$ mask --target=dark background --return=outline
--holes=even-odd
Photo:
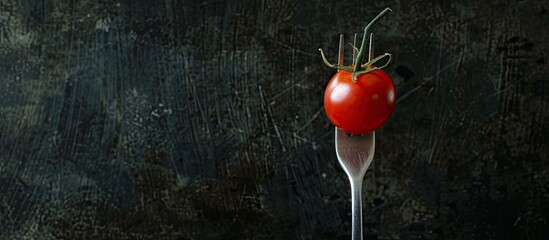
[[[336,61],[338,34],[345,33],[347,42],[386,6],[394,9],[375,26],[377,53],[392,52],[395,60],[386,70],[396,83],[399,102],[390,121],[377,131],[376,155],[364,182],[364,227],[366,239],[547,239],[549,235],[549,137],[549,58],[549,1],[411,1],[258,1],[96,0],[64,1],[1,0],[0,13],[0,239],[350,239],[350,186],[335,157],[333,129],[322,108],[323,89],[334,71],[324,66],[317,49],[323,47],[331,61]]]

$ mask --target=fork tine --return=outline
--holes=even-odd
[[[369,49],[369,54],[368,61],[371,61],[374,57],[374,46],[373,41],[374,41],[373,37],[374,39],[374,34],[372,33],[370,34]]]
[[[354,60],[355,62],[357,52],[356,47],[357,33],[354,34],[353,47],[354,45],[353,52],[353,64],[355,64]]]
[[[344,34],[340,34],[339,46],[338,59],[338,65],[342,66],[344,62]],[[339,72],[339,69],[338,70]]]

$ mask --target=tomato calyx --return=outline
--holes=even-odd
[[[349,66],[344,66],[330,63],[326,58],[322,49],[319,49],[323,60],[326,65],[331,68],[350,72],[352,75],[352,81],[356,83],[358,76],[374,71],[381,69],[389,65],[392,59],[392,54],[388,53],[384,53],[384,54],[374,58],[364,64],[360,64],[365,53],[366,49],[366,40],[370,31],[370,28],[382,17],[387,13],[392,10],[389,8],[385,8],[382,12],[377,15],[364,29],[364,33],[361,44],[360,49],[356,49],[353,45],[354,52],[359,52],[353,60],[353,65]],[[373,66],[373,64],[387,57],[390,57],[387,61],[383,66],[379,67]]]

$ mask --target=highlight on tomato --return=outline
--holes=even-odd
[[[331,122],[340,129],[350,134],[367,134],[381,127],[390,117],[394,111],[396,103],[396,94],[394,83],[388,74],[381,69],[385,67],[389,64],[392,58],[391,54],[387,53],[372,59],[365,64],[361,64],[364,55],[366,50],[366,40],[371,27],[383,16],[392,9],[386,8],[365,27],[360,49],[355,49],[356,56],[353,60],[353,64],[349,66],[344,66],[330,63],[326,58],[321,48],[319,49],[324,62],[327,66],[338,70],[329,82],[325,90],[324,99],[324,107],[326,114]],[[382,67],[377,67],[373,65],[375,63],[387,57],[387,61]]]

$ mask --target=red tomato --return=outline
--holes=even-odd
[[[326,88],[324,96],[324,108],[329,119],[335,126],[348,133],[353,134],[365,134],[373,131],[382,126],[389,118],[394,111],[396,100],[395,88],[392,79],[382,70],[378,70],[357,76],[357,82],[352,82],[352,74],[344,70],[339,70],[331,79]]]

